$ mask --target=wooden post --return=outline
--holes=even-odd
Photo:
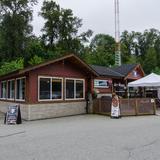
[[[135,100],[135,114],[137,117],[138,113],[138,106],[137,97]]]
[[[125,89],[126,87],[125,94],[126,99],[128,96],[128,91],[127,82],[127,78],[125,81]]]
[[[146,92],[145,87],[143,87],[144,97],[145,99],[146,97]]]
[[[154,103],[153,108],[154,112],[153,113],[155,116],[157,108],[156,107],[156,100],[154,98]]]
[[[98,102],[99,106],[99,113],[101,113],[101,98],[99,98],[98,100],[99,104]]]

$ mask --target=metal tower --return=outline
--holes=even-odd
[[[115,39],[116,43],[115,52],[115,65],[120,66],[121,64],[121,53],[120,38],[120,27],[119,12],[119,0],[114,0],[115,4]]]

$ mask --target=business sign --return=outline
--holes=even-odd
[[[8,110],[6,114],[5,121],[6,124],[21,124],[21,116],[20,109],[19,105],[14,105],[16,106],[9,106]]]
[[[95,79],[94,82],[94,87],[97,88],[109,88],[109,81],[107,80],[101,80]]]

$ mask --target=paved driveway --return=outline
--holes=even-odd
[[[9,126],[1,124],[0,127],[0,160],[69,160],[160,160],[160,116],[131,117],[127,117],[120,119],[110,119],[109,117],[94,115],[85,115],[83,116],[77,116],[37,121],[25,122],[20,125],[11,125]]]

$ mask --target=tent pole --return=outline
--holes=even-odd
[[[143,87],[144,98],[146,98],[146,94],[145,87]]]

